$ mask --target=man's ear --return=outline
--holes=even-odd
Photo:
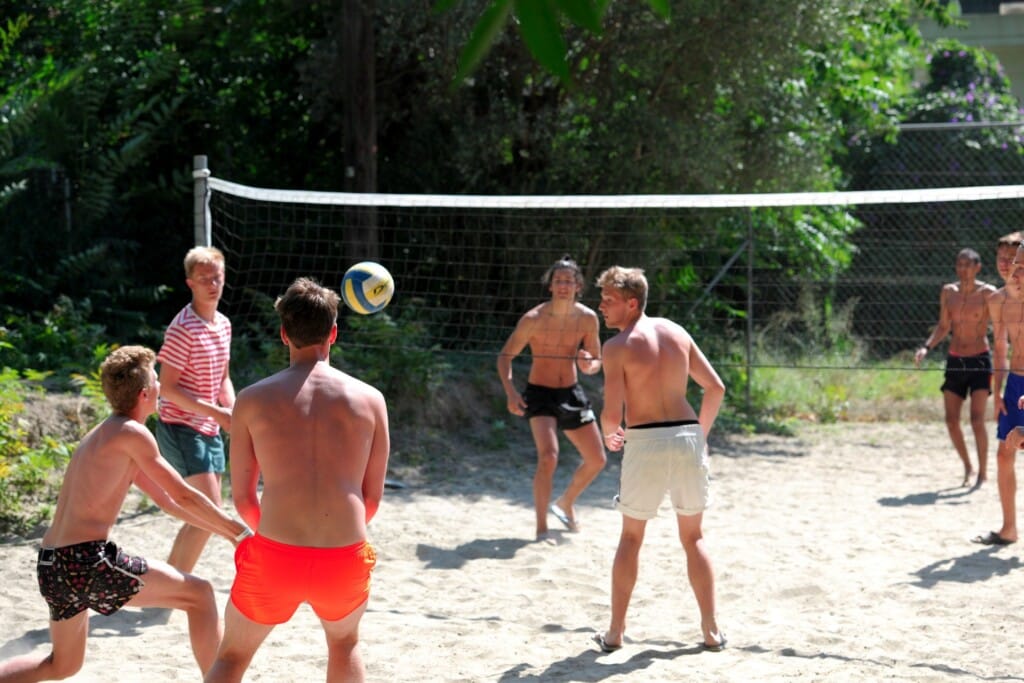
[[[334,344],[337,338],[338,330],[337,323],[333,323],[331,331],[329,335],[328,342],[330,344]]]
[[[289,346],[289,341],[283,325],[279,327],[279,332],[282,343],[286,346]]]

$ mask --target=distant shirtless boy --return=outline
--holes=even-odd
[[[507,398],[507,406],[510,413],[528,418],[537,450],[537,465],[533,482],[537,539],[545,539],[548,534],[547,517],[559,452],[557,429],[561,428],[583,459],[562,495],[550,505],[550,510],[569,531],[579,531],[575,503],[578,497],[603,469],[606,458],[594,413],[582,387],[577,384],[577,367],[586,374],[594,374],[600,370],[599,322],[595,311],[576,301],[584,286],[583,274],[574,260],[565,256],[550,267],[541,280],[551,293],[551,299],[531,309],[523,315],[502,349],[497,361],[497,370]],[[512,362],[529,345],[532,361],[525,391],[521,395],[513,381]]]
[[[992,361],[988,338],[989,312],[988,299],[996,290],[992,285],[975,280],[981,268],[981,257],[972,249],[962,249],[957,256],[955,268],[958,280],[943,286],[940,296],[940,313],[938,323],[923,345],[916,351],[915,362],[919,365],[929,351],[952,333],[946,361],[945,379],[941,389],[943,393],[946,425],[953,445],[963,464],[964,472],[962,486],[969,486],[976,482],[980,486],[987,478],[987,464],[988,442],[985,408],[991,391]],[[960,422],[962,405],[970,396],[970,420],[975,441],[978,463],[977,471],[972,467]]]
[[[127,493],[133,482],[166,512],[237,543],[250,533],[245,525],[230,518],[199,491],[187,484],[160,455],[156,441],[143,422],[155,411],[160,386],[154,368],[155,352],[140,346],[125,346],[110,353],[100,369],[103,391],[114,412],[84,437],[67,466],[52,524],[43,537],[37,563],[38,586],[49,607],[52,652],[46,656],[26,655],[0,663],[0,680],[4,683],[61,679],[74,675],[83,665],[89,628],[89,608],[107,616],[124,606],[177,608],[187,612],[190,642],[201,671],[206,672],[211,665],[222,635],[212,586],[207,581],[178,570],[163,562],[130,555],[108,539]],[[111,670],[127,674],[124,662],[111,663]]]
[[[366,608],[376,555],[367,538],[367,526],[376,513],[383,493],[390,446],[387,410],[384,398],[379,390],[334,368],[329,364],[330,348],[337,336],[338,294],[307,278],[298,278],[274,305],[281,319],[281,339],[289,349],[290,367],[246,388],[238,395],[232,418],[231,479],[234,503],[242,516],[257,532],[241,544],[236,554],[237,573],[226,610],[224,640],[206,681],[240,681],[254,654],[274,626],[288,621],[301,603],[308,602],[324,628],[328,650],[327,681],[364,681],[366,671],[358,649],[358,627]],[[262,497],[257,493],[262,474]]]

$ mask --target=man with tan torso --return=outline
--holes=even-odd
[[[1024,286],[1024,247],[1018,246],[1005,286],[989,298],[989,309],[992,320],[994,356],[993,394],[995,418],[997,422],[997,483],[1002,515],[1001,529],[972,538],[977,544],[1000,546],[1012,544],[1018,540],[1015,499],[1016,493],[1015,458],[1024,436],[1020,428],[1024,425]]]
[[[367,538],[367,526],[377,512],[384,488],[390,446],[386,403],[379,390],[329,366],[330,348],[337,336],[338,294],[309,279],[299,278],[275,304],[281,320],[281,339],[289,347],[290,367],[246,388],[238,396],[232,416],[231,478],[234,502],[241,515],[257,532],[236,551],[237,572],[225,614],[225,635],[216,661],[205,681],[240,681],[259,645],[276,625],[288,621],[300,603],[307,601],[320,619],[328,645],[327,680],[363,681],[366,671],[358,650],[358,627],[369,597],[371,572],[377,560]],[[262,475],[262,497],[257,490]]]
[[[992,361],[988,338],[989,313],[988,299],[996,291],[994,286],[975,280],[982,266],[979,254],[972,249],[963,249],[958,254],[955,266],[958,280],[943,286],[940,296],[940,314],[938,323],[923,345],[915,352],[915,363],[919,365],[929,350],[943,341],[948,335],[952,335],[947,356],[944,382],[942,386],[946,427],[954,447],[962,462],[964,470],[962,485],[969,486],[975,483],[979,486],[987,480],[988,439],[985,412],[988,396],[991,392]],[[970,420],[976,446],[978,465],[976,470],[972,465],[960,423],[962,405],[970,397]]]
[[[149,496],[161,509],[203,529],[237,543],[250,533],[245,525],[229,517],[199,491],[186,483],[160,455],[155,439],[143,423],[155,410],[160,387],[154,367],[155,353],[144,346],[125,346],[112,351],[99,369],[104,393],[114,412],[84,437],[68,463],[52,523],[43,537],[37,563],[38,586],[49,607],[52,650],[48,656],[26,655],[0,663],[0,681],[7,683],[60,679],[74,675],[83,665],[89,631],[89,608],[107,616],[125,606],[177,608],[187,612],[190,643],[201,671],[206,672],[211,665],[222,633],[211,583],[162,562],[129,555],[109,539],[125,498],[132,483]]]
[[[577,383],[577,368],[588,375],[600,371],[599,323],[595,312],[577,301],[583,287],[582,272],[573,260],[566,256],[550,267],[542,280],[551,293],[551,299],[533,308],[523,315],[502,349],[497,362],[498,373],[505,391],[509,413],[528,417],[537,450],[537,464],[533,484],[537,539],[542,540],[548,537],[547,518],[559,453],[557,429],[561,428],[580,453],[582,460],[561,496],[550,505],[550,510],[570,532],[580,530],[575,505],[578,497],[603,469],[606,459],[593,410],[582,388]],[[526,390],[521,395],[513,382],[512,360],[528,346],[531,351],[531,365]]]
[[[622,529],[612,571],[611,616],[607,631],[594,637],[603,652],[612,652],[622,647],[626,624],[626,614],[639,569],[639,555],[647,521],[655,517],[662,499],[669,493],[676,515],[679,536],[686,556],[687,574],[699,607],[703,648],[719,652],[727,643],[717,624],[714,573],[703,539],[702,518],[709,501],[709,468],[706,441],[724,398],[725,386],[694,340],[681,326],[664,318],[651,318],[644,315],[649,286],[641,269],[613,266],[600,275],[601,298],[600,311],[608,328],[621,330],[604,344],[605,402],[601,415],[601,430],[609,451],[624,449],[620,490],[615,502],[622,515]],[[686,398],[686,388],[691,377],[704,391],[698,416]]]

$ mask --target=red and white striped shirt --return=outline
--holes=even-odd
[[[157,360],[180,371],[179,387],[197,398],[216,404],[229,361],[232,330],[230,320],[219,312],[215,312],[213,323],[208,323],[197,315],[190,304],[180,311],[168,327]],[[170,424],[184,424],[209,437],[219,434],[219,426],[213,418],[196,414],[183,409],[170,400],[160,397],[158,412],[161,421]]]

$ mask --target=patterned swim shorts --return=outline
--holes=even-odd
[[[144,583],[140,577],[148,571],[146,559],[131,556],[119,549],[113,542],[98,540],[55,548],[43,548],[38,552],[37,573],[40,592],[49,606],[51,621],[67,620],[88,608],[105,615],[113,614],[138,593]]]

